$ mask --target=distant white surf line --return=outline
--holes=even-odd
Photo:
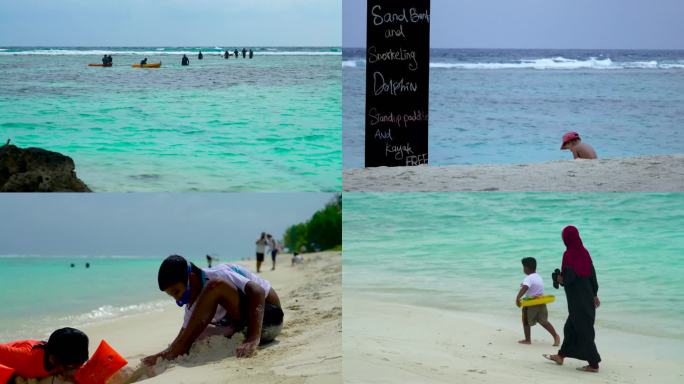
[[[133,314],[150,312],[155,311],[159,311],[168,306],[168,301],[155,301],[153,302],[149,302],[124,306],[103,305],[93,310],[87,312],[60,318],[58,320],[65,322],[83,324],[88,324],[97,321],[117,318]]]
[[[676,63],[660,63],[656,61],[613,62],[610,58],[602,59],[591,58],[586,60],[578,60],[568,59],[561,57],[545,58],[533,60],[521,60],[520,62],[500,63],[479,63],[457,62],[430,62],[430,68],[441,69],[487,69],[491,70],[502,69],[528,69],[551,70],[594,69],[606,70],[625,69],[684,69],[684,61],[679,61]],[[344,60],[341,66],[351,68],[365,65],[365,60]]]
[[[199,51],[184,51],[180,50],[176,51],[157,50],[149,51],[127,51],[105,50],[59,50],[61,49],[46,50],[10,51],[9,49],[0,50],[0,55],[7,56],[66,56],[75,55],[87,56],[108,54],[115,55],[147,55],[151,56],[172,55],[197,55]],[[341,56],[342,52],[330,51],[254,51],[254,56]],[[211,50],[202,52],[207,55],[216,54],[222,54],[224,51],[218,51]],[[227,49],[231,53],[235,51]]]

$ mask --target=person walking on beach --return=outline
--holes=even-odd
[[[189,58],[185,55],[187,54],[184,54],[181,61],[181,65],[184,66],[188,66],[189,64]]]
[[[256,267],[257,273],[260,273],[261,264],[263,263],[264,259],[265,249],[268,242],[265,232],[262,232],[260,238],[256,242]]]
[[[270,270],[275,270],[277,253],[278,253],[278,244],[275,238],[270,234],[268,234],[267,237],[271,255],[272,261],[272,269]]]
[[[206,257],[207,262],[208,266],[208,268],[212,268],[212,262],[220,261],[219,260],[219,259],[215,257],[213,257],[207,254]]]
[[[569,131],[563,135],[562,140],[561,150],[571,150],[574,159],[597,159],[597,155],[594,149],[588,144],[582,142],[580,137],[578,133],[573,131]]]
[[[234,352],[238,358],[255,356],[259,344],[271,342],[276,338],[282,329],[284,315],[279,298],[269,281],[261,278],[238,264],[224,264],[212,269],[202,269],[178,255],[173,255],[166,258],[160,266],[158,274],[158,288],[173,298],[178,306],[186,308],[183,324],[179,333],[166,350],[142,359],[143,364],[150,366],[155,364],[158,358],[169,360],[186,353],[196,340],[211,336],[220,335],[230,338],[234,333],[244,333],[244,339]]]
[[[522,308],[522,319],[525,339],[518,341],[521,344],[531,344],[531,327],[538,323],[551,334],[554,340],[553,346],[560,346],[560,337],[556,332],[553,326],[548,320],[548,312],[546,304],[528,306]],[[531,298],[544,295],[544,285],[543,280],[540,275],[536,272],[537,264],[536,259],[532,257],[526,257],[521,260],[525,277],[522,283],[516,299],[516,306],[521,307],[521,299],[525,296]]]
[[[252,59],[253,57],[253,52],[251,48],[249,51],[249,59]]]
[[[595,269],[590,254],[584,247],[577,228],[573,226],[566,226],[562,232],[562,238],[566,247],[562,260],[561,272],[553,274],[555,283],[563,285],[566,295],[568,307],[568,316],[564,328],[564,340],[558,353],[554,355],[542,355],[547,359],[552,361],[561,366],[566,358],[585,360],[590,364],[576,369],[587,372],[598,372],[601,359],[595,344],[595,334],[594,325],[596,308],[600,307],[600,301],[597,295],[598,285]]]

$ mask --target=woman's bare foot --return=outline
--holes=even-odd
[[[531,341],[529,340],[520,340],[517,342],[521,344],[525,344],[527,345],[531,344]]]
[[[554,338],[554,342],[553,346],[559,346],[561,340],[559,335],[555,335]]]
[[[545,354],[541,355],[546,359],[549,360],[554,361],[556,364],[561,365],[563,364],[564,358],[558,355],[552,355]]]
[[[598,368],[594,368],[588,365],[586,366],[576,368],[577,370],[585,372],[598,373],[599,371],[599,369]]]

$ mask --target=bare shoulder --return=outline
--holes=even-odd
[[[577,151],[579,155],[580,158],[587,159],[596,159],[597,155],[595,151],[592,146],[586,143],[580,143],[577,147]]]

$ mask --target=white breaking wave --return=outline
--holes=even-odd
[[[15,51],[0,50],[0,55],[10,56],[12,55],[31,56],[29,55],[60,56],[79,55],[86,56],[110,54],[113,55],[154,55],[158,56],[163,55],[197,55],[197,51],[184,50],[164,51],[157,50],[151,51],[135,51],[99,50],[77,50],[55,49],[38,49],[40,50]],[[273,56],[341,56],[341,52],[323,51],[255,51],[254,55]],[[205,51],[205,53],[212,53],[212,51]],[[230,52],[234,51],[229,49]]]
[[[663,69],[684,69],[684,63],[676,64],[669,64],[665,63],[667,64],[660,64],[659,67]]]
[[[168,306],[168,302],[164,301],[160,301],[154,302],[119,307],[108,305],[102,306],[89,312],[58,319],[65,321],[74,322],[80,324],[85,324],[100,320],[110,319],[137,313],[143,313],[160,310]]]
[[[490,70],[505,69],[523,69],[556,70],[593,69],[603,70],[618,69],[684,69],[684,61],[679,61],[675,63],[660,63],[654,60],[650,61],[615,62],[608,58],[599,59],[595,58],[590,58],[586,60],[581,60],[567,59],[563,57],[554,57],[552,58],[544,58],[532,60],[522,60],[518,62],[493,62],[489,63],[483,62],[478,63],[468,62],[430,62],[430,68],[441,69],[462,69],[466,70],[475,69],[486,69]],[[364,60],[354,59],[356,60],[344,60],[341,66],[353,68],[366,65]]]
[[[603,59],[591,58],[584,60],[567,59],[562,57],[556,57],[554,58],[545,58],[533,60],[525,60],[515,63],[467,63],[463,62],[451,63],[434,62],[429,64],[431,68],[453,69],[537,69],[541,70],[558,69],[562,70],[583,69],[597,69],[601,70],[610,69],[661,69],[684,68],[684,64],[677,64],[659,63],[655,61],[615,62],[608,58]]]

